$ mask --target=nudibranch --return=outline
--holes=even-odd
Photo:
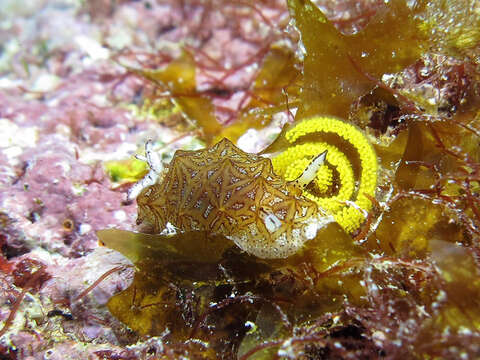
[[[295,184],[290,184],[274,173],[270,159],[244,152],[227,140],[223,139],[210,148],[197,151],[176,151],[167,171],[161,171],[161,166],[156,154],[151,151],[151,143],[146,144],[146,156],[152,170],[143,181],[134,186],[129,194],[129,198],[135,197],[136,193],[140,191],[137,198],[138,210],[138,223],[146,222],[154,226],[154,232],[161,232],[169,224],[180,231],[205,230],[213,234],[220,234],[231,240],[244,251],[261,258],[284,258],[298,251],[306,241],[315,237],[317,230],[334,219],[321,212],[315,202],[304,197]],[[318,154],[310,163],[309,168],[319,168],[326,154]]]
[[[355,126],[333,117],[320,116],[301,121],[285,133],[285,138],[289,144],[288,148],[278,156],[272,159],[274,171],[288,181],[298,178],[308,167],[311,158],[322,152],[328,151],[327,161],[319,168],[314,180],[302,191],[305,197],[315,202],[320,207],[335,218],[335,221],[349,233],[355,232],[364,221],[366,214],[372,207],[371,199],[375,197],[377,182],[378,163],[375,151],[363,133]]]
[[[320,229],[335,220],[350,233],[357,229],[365,218],[364,214],[371,206],[368,196],[375,193],[377,165],[375,152],[359,129],[335,118],[317,117],[301,122],[286,132],[285,137],[292,146],[272,160],[242,151],[225,138],[210,148],[196,151],[177,150],[168,168],[164,170],[158,154],[152,151],[152,142],[146,142],[146,159],[151,169],[145,178],[133,186],[127,196],[131,199],[137,197],[138,211],[137,223],[149,223],[157,234],[170,227],[182,232],[200,230],[225,236],[246,252],[261,258],[285,258],[297,252],[305,242],[314,238]],[[338,146],[350,147],[358,153],[361,167],[358,189],[356,185],[355,169]]]

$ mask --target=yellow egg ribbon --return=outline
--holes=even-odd
[[[272,159],[274,170],[288,181],[293,181],[301,175],[315,157],[327,150],[326,163],[321,166],[311,184],[303,190],[303,195],[314,201],[329,214],[333,216],[337,222],[341,226],[349,233],[356,231],[365,220],[365,212],[369,211],[373,205],[369,197],[375,197],[378,165],[375,151],[363,133],[355,126],[333,117],[319,116],[301,121],[292,128],[286,131],[285,138],[291,145],[283,152]],[[353,155],[356,159],[348,159]]]

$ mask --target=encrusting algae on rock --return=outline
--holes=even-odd
[[[329,117],[315,117],[303,121],[286,132],[286,139],[294,144],[273,160],[273,167],[270,159],[243,152],[225,138],[209,149],[197,151],[177,151],[168,168],[163,174],[161,165],[156,164],[151,150],[147,145],[146,152],[153,172],[146,176],[148,186],[136,198],[139,207],[138,222],[152,224],[155,233],[161,233],[169,224],[181,232],[196,231],[206,231],[211,234],[222,235],[233,241],[245,252],[263,258],[285,258],[297,252],[305,242],[314,238],[319,230],[332,221],[332,216],[348,233],[357,230],[365,218],[365,212],[371,208],[371,202],[368,196],[375,197],[377,162],[375,152],[360,130],[338,119]],[[339,140],[357,151],[361,166],[358,190],[352,164],[339,148]],[[330,135],[333,139],[321,138],[322,133]],[[314,186],[309,186],[315,178]],[[308,136],[308,141],[302,141]]]

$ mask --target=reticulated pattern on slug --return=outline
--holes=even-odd
[[[315,202],[299,194],[298,189],[290,185],[281,177],[275,174],[270,159],[246,153],[236,147],[226,138],[210,148],[197,151],[177,151],[174,156],[161,182],[144,189],[137,198],[139,209],[138,222],[146,221],[154,226],[156,232],[163,230],[168,222],[182,231],[205,230],[215,234],[221,234],[232,240],[244,251],[262,258],[283,258],[295,253],[306,241],[314,237],[319,224],[318,219],[318,208]]]
[[[353,125],[332,117],[320,116],[304,120],[300,122],[286,132],[285,138],[291,145],[282,153],[272,160],[275,172],[284,177],[288,181],[292,181],[299,177],[315,156],[327,150],[326,163],[321,167],[312,183],[303,190],[303,194],[308,198],[314,201],[329,214],[333,215],[335,219],[347,232],[351,233],[358,229],[365,219],[365,215],[362,210],[368,211],[372,208],[371,197],[375,196],[378,166],[375,151],[363,133]]]

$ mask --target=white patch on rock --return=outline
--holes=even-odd
[[[55,90],[57,86],[58,86],[60,82],[60,78],[52,74],[50,74],[44,73],[39,76],[34,83],[31,90],[37,92],[47,92]]]
[[[25,147],[34,147],[38,140],[38,128],[32,127],[21,128],[13,122],[8,119],[2,118],[0,121],[0,148],[9,160],[9,163],[13,166],[19,163],[17,157],[22,154]]]
[[[120,222],[123,222],[127,220],[127,214],[122,210],[118,210],[114,212],[114,218]]]
[[[107,48],[103,47],[95,40],[89,37],[83,35],[79,35],[74,38],[75,43],[78,45],[79,49],[87,53],[89,57],[93,60],[101,60],[108,59],[109,55],[109,51]]]
[[[55,166],[61,167],[63,171],[63,175],[66,176],[70,172],[71,168],[71,166],[69,162],[67,161],[60,161],[56,163],[55,162]]]
[[[82,235],[86,234],[87,233],[92,230],[92,226],[91,225],[86,223],[82,223],[79,227],[79,234]]]

